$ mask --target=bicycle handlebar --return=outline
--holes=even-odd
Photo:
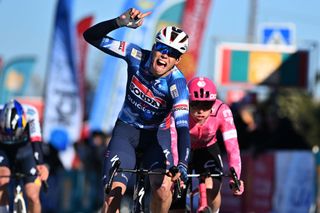
[[[234,168],[232,166],[230,169],[231,176],[235,184],[236,189],[240,191],[240,186],[241,184],[236,173]],[[230,186],[231,188],[233,187],[231,186]]]
[[[110,170],[110,177],[108,182],[105,186],[105,193],[108,194],[109,194],[110,190],[111,192],[111,187],[113,180],[114,177],[119,168],[121,163],[120,160],[116,160],[114,164]]]
[[[120,168],[121,162],[122,161],[118,160],[114,162],[114,164],[110,170],[110,177],[108,182],[105,186],[105,193],[108,194],[111,190],[112,183],[115,175],[116,175],[117,172],[127,172],[134,173],[140,175],[168,175],[168,173],[166,170],[158,171],[154,171],[140,168],[136,169],[134,169]],[[179,180],[177,180],[174,186],[177,192],[177,197],[180,198],[182,193],[181,192],[180,184]],[[178,168],[174,166],[169,171],[173,176],[180,171],[179,170]]]
[[[219,173],[211,173],[213,174],[209,173],[195,174],[188,174],[187,176],[191,178],[200,177],[223,177],[221,176],[229,177],[229,175],[227,174],[225,174],[221,172]]]
[[[173,195],[174,199],[180,199],[182,197],[182,193],[180,184],[180,180],[179,179],[175,181],[174,186],[174,193]],[[174,166],[170,168],[169,172],[172,173],[173,176],[175,176],[179,171],[178,167]]]
[[[226,174],[222,172],[213,173],[207,172],[206,172],[199,174],[188,174],[188,177],[192,178],[199,177],[231,177],[234,182],[234,186],[232,186],[230,185],[231,188],[236,187],[237,190],[240,190],[240,184],[241,186],[240,180],[239,180],[234,168],[232,167],[230,167],[229,172],[230,170],[230,174]]]
[[[21,179],[25,177],[38,176],[38,174],[33,175],[31,174],[26,174],[18,172],[14,173],[10,175],[0,175],[0,178],[14,178]],[[41,180],[42,183],[44,188],[43,187],[45,194],[48,191],[49,187],[49,185],[47,181],[45,180]]]
[[[118,168],[117,172],[124,172],[135,173],[141,175],[165,175],[168,173],[165,171],[155,171],[144,169],[130,169],[122,168]]]

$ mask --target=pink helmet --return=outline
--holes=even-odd
[[[215,101],[216,99],[217,93],[215,84],[209,79],[205,77],[195,77],[188,82],[189,96],[189,100],[192,101]]]

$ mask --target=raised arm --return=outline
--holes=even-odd
[[[83,35],[85,40],[89,43],[99,48],[100,45],[103,38],[105,38],[107,34],[114,30],[125,26],[131,28],[136,28],[142,25],[143,23],[143,19],[147,16],[151,14],[151,12],[143,13],[138,10],[134,8],[131,8],[117,18],[116,18],[101,22],[89,28],[85,31]]]

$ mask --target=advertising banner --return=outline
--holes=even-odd
[[[217,52],[215,74],[216,82],[223,86],[240,85],[263,85],[276,86],[295,87],[306,88],[308,85],[307,78],[308,80],[309,64],[309,52],[306,50],[298,50],[290,46],[284,46],[278,47],[270,45],[254,44],[228,43],[218,45]]]
[[[308,151],[300,151],[292,152],[289,151],[285,152],[279,152],[275,153],[276,164],[275,165],[275,192],[273,198],[273,212],[289,213],[296,212],[310,212],[310,209],[314,202],[316,193],[315,184],[316,173],[315,168],[315,159],[312,153]]]
[[[189,47],[188,51],[184,55],[182,60],[178,66],[183,72],[188,81],[195,75],[197,68],[199,55],[201,52],[201,47],[204,31],[205,33],[207,17],[209,10],[211,6],[211,0],[186,0],[185,7],[183,15],[182,24],[182,28],[189,36]]]
[[[74,40],[76,36],[71,20],[71,16],[73,1],[65,0],[60,0],[58,3],[51,53],[51,57],[47,77],[45,99],[44,126],[43,130],[44,140],[54,146],[59,152],[60,159],[66,168],[71,168],[73,160],[74,152],[72,144],[79,140],[82,123],[82,119],[83,111],[81,101],[79,86],[79,73],[76,64],[75,47]]]
[[[20,96],[26,95],[26,91],[30,81],[30,77],[32,74],[36,59],[29,57],[27,58],[16,58],[5,65],[3,69],[0,73],[0,104],[4,103],[10,99],[15,97]]]

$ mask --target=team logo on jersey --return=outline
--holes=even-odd
[[[118,50],[121,50],[123,53],[125,51],[125,47],[126,43],[123,41],[121,41],[119,46]]]
[[[207,168],[205,169],[210,168],[215,166],[215,161],[213,160],[209,160],[204,164],[204,168]]]
[[[132,48],[131,55],[132,56],[137,59],[140,60],[141,60],[142,55],[141,51],[138,50],[134,48]]]
[[[28,108],[26,112],[26,114],[31,115],[32,116],[36,114],[35,110],[31,108]]]
[[[182,110],[187,111],[188,111],[189,107],[188,108],[188,104],[176,104],[178,105],[174,105],[173,108],[173,112]]]
[[[138,80],[135,76],[133,76],[131,82],[130,87],[129,87],[131,92],[137,97],[149,105],[157,109],[161,108],[159,107],[164,107],[166,106],[166,102],[162,99],[158,97],[155,97],[152,91]]]
[[[175,83],[174,85],[170,86],[170,92],[172,97],[175,98],[179,96],[179,94]]]

